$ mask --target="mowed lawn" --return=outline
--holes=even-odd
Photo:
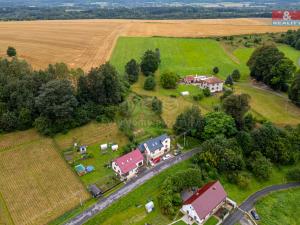
[[[0,136],[0,208],[0,222],[7,224],[16,224],[20,225],[35,224],[45,224],[78,205],[81,199],[83,201],[90,197],[85,188],[68,167],[58,152],[54,143],[51,139],[42,137],[33,130],[12,133]]]
[[[236,93],[244,93],[249,94],[251,98],[250,101],[251,109],[256,116],[261,117],[273,122],[278,125],[282,126],[290,124],[291,125],[296,125],[300,123],[300,108],[296,106],[289,101],[287,96],[283,94],[279,94],[269,90],[265,90],[254,86],[248,83],[240,83],[235,86]]]
[[[299,218],[300,210],[300,188],[292,189],[273,193],[261,199],[255,206],[257,211],[261,218],[260,225],[280,225],[284,224],[289,225],[296,225],[300,224],[300,216]]]
[[[220,70],[219,76],[225,79],[227,75],[231,73],[235,69],[240,69],[243,76],[247,76],[248,72],[246,69],[233,59],[231,57],[229,53],[228,55],[218,41],[210,39],[175,38],[169,38],[153,37],[149,38],[133,37],[120,37],[111,57],[110,61],[122,74],[124,71],[124,66],[129,60],[133,58],[139,61],[144,52],[149,49],[153,50],[156,48],[160,48],[161,60],[160,71],[172,71],[177,73],[181,76],[192,74],[211,74],[213,67],[218,66]]]

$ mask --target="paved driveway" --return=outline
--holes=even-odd
[[[67,222],[66,225],[80,225],[84,223],[94,216],[102,211],[108,207],[116,201],[144,183],[151,178],[159,173],[175,164],[176,164],[182,161],[190,158],[194,155],[200,151],[200,148],[196,148],[192,150],[170,159],[162,162],[156,166],[150,169],[144,171],[135,178],[127,183],[121,188],[112,194],[105,198],[101,199],[96,203],[86,210]]]
[[[276,185],[271,186],[263,189],[253,194],[245,201],[238,207],[244,211],[248,211],[251,210],[254,206],[257,200],[262,197],[267,195],[271,192],[282,190],[283,190],[296,187],[300,187],[300,182],[294,182],[296,183],[291,183]],[[228,216],[222,224],[225,225],[233,225],[240,221],[240,220],[243,216],[243,212],[240,210],[236,209],[230,216]]]

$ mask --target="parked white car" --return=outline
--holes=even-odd
[[[171,157],[171,155],[170,154],[166,154],[166,155],[162,157],[162,161],[163,159],[164,161],[170,159]]]

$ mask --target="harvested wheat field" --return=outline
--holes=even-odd
[[[67,63],[71,68],[80,67],[86,71],[108,60],[118,36],[159,36],[182,37],[198,37],[211,36],[232,35],[252,33],[278,32],[285,31],[293,27],[283,27],[271,26],[271,19],[251,19],[243,18],[241,19],[218,19],[196,20],[155,20],[151,21],[147,20],[78,20],[56,21],[32,21],[10,22],[0,22],[0,55],[4,55],[5,51],[8,46],[14,46],[17,50],[20,57],[26,59],[32,64],[34,68],[44,68],[50,63],[63,62]]]
[[[37,139],[39,135],[31,131],[17,132],[0,136],[0,208],[0,224],[11,224],[26,225],[45,224],[54,219],[68,210],[72,209],[80,203],[80,197],[82,201],[86,200],[89,196],[82,184],[68,167],[55,148],[54,142],[50,139],[40,137]],[[17,138],[21,136],[21,141]],[[15,138],[15,143],[11,142]],[[11,149],[7,146],[11,144]]]

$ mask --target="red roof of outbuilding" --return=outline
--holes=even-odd
[[[218,180],[213,182],[208,183],[200,189],[188,199],[184,202],[184,206],[185,205],[191,204],[198,215],[200,219],[203,219],[214,209],[223,201],[224,201],[227,196],[226,192]]]
[[[193,81],[195,78],[195,76],[191,75],[189,75],[184,78],[186,81]]]
[[[144,159],[144,158],[139,149],[137,149],[133,151],[118,158],[113,161],[118,165],[120,169],[123,174],[128,172],[132,170],[138,166],[135,165]]]
[[[212,76],[213,77],[209,77],[203,80],[202,81],[202,82],[210,84],[217,84],[222,83],[224,82],[216,77]]]

